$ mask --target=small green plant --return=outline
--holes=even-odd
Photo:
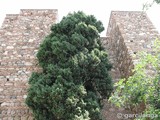
[[[160,41],[157,39],[155,42],[154,48],[153,51],[155,51],[151,54],[143,52],[139,53],[138,56],[140,59],[139,58],[139,63],[135,65],[135,67],[133,71],[134,73],[134,75],[129,77],[126,81],[126,79],[122,79],[117,83],[115,85],[116,89],[114,93],[109,99],[112,103],[119,107],[123,107],[132,108],[137,107],[140,103],[144,103],[146,107],[144,111],[144,113],[153,113],[158,115],[159,117],[155,118],[152,119],[157,120],[159,120],[160,115]],[[139,120],[142,119],[146,119],[144,118],[140,118]],[[152,70],[154,72],[151,74]]]
[[[147,2],[143,4],[143,8],[141,9],[146,10],[147,10],[153,6],[155,4],[153,3],[160,4],[160,0],[154,0],[150,2],[147,1]]]
[[[102,120],[102,117],[100,113],[101,107],[100,100],[110,96],[112,89],[112,81],[110,76],[108,72],[111,68],[111,65],[108,60],[107,54],[101,44],[100,39],[99,33],[104,30],[102,23],[96,19],[93,15],[87,15],[82,12],[76,12],[78,13],[69,14],[61,20],[61,22],[56,24],[51,27],[51,33],[48,35],[40,46],[37,56],[39,63],[43,70],[41,73],[33,73],[29,81],[30,87],[28,90],[28,95],[26,101],[27,105],[32,109],[35,119],[40,120]]]

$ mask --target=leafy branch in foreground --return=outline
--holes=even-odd
[[[122,79],[117,83],[115,85],[116,89],[114,93],[109,99],[109,101],[119,107],[131,108],[135,108],[138,107],[139,104],[143,103],[145,104],[145,108],[144,113],[157,114],[158,117],[152,119],[156,120],[160,119],[159,116],[160,118],[160,42],[157,38],[157,40],[155,40],[154,50],[153,48],[154,53],[152,54],[142,52],[138,54],[139,62],[140,63],[136,64],[134,70],[133,69],[134,74],[135,75],[131,76],[126,80],[127,79]],[[139,118],[139,120],[142,119],[147,119],[145,118]]]

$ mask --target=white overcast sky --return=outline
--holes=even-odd
[[[20,11],[20,9],[58,9],[59,22],[63,16],[67,15],[67,13],[80,10],[85,12],[87,14],[91,14],[95,15],[95,17],[103,22],[105,29],[105,30],[101,35],[101,36],[105,36],[109,18],[111,10],[115,11],[119,10],[120,11],[141,11],[143,3],[153,1],[151,0],[0,0],[0,27],[5,17],[5,14],[18,14]],[[158,30],[160,33],[160,5],[154,4],[147,12],[149,17],[155,26]]]

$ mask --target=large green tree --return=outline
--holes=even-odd
[[[51,27],[51,33],[48,35],[40,46],[37,56],[39,63],[43,70],[41,73],[33,73],[29,81],[30,87],[28,90],[28,95],[26,101],[27,105],[33,110],[34,117],[38,120],[102,120],[100,112],[101,108],[100,99],[104,98],[109,97],[112,90],[112,83],[111,78],[108,72],[111,68],[111,65],[108,60],[107,55],[102,46],[100,39],[99,33],[104,30],[102,23],[96,19],[93,15],[87,15],[82,12],[76,12],[78,13],[69,14],[65,17],[58,23]]]

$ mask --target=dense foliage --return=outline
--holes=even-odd
[[[154,0],[158,5],[160,2],[160,0]]]
[[[160,41],[158,40],[155,41],[154,51],[152,54],[141,52],[139,55],[140,60],[138,64],[135,67],[134,71],[134,75],[129,77],[127,80],[123,79],[119,81],[119,82],[115,84],[116,88],[115,92],[114,93],[110,98],[110,101],[121,108],[121,106],[131,108],[135,108],[139,106],[139,104],[144,103],[145,105],[145,107],[144,114],[153,115],[149,118],[155,120],[160,120]],[[148,120],[148,118],[144,117],[142,118],[136,118],[139,120]]]
[[[93,15],[87,15],[82,12],[76,12],[78,13],[69,14],[65,17],[58,23],[51,27],[51,33],[48,35],[40,46],[37,56],[39,63],[43,70],[41,73],[33,73],[29,81],[30,87],[28,90],[28,95],[26,101],[27,105],[33,110],[34,117],[38,120],[102,120],[100,112],[101,107],[100,100],[104,98],[109,97],[112,90],[112,85],[111,78],[107,72],[112,68],[108,61],[107,54],[101,44],[99,34],[101,32],[104,30],[102,23],[96,19]]]

